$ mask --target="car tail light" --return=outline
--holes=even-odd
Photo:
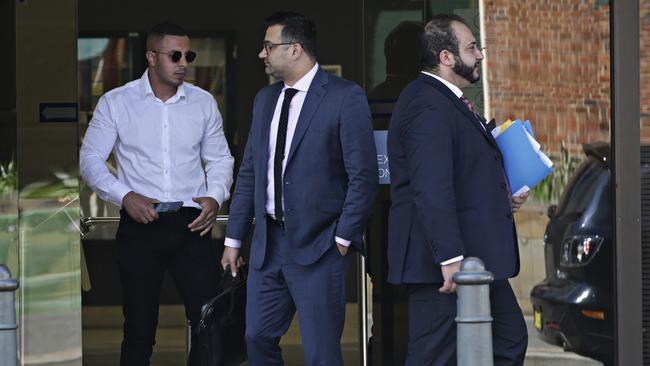
[[[582,310],[581,312],[584,316],[600,320],[604,320],[605,318],[605,312],[601,311],[596,311]]]
[[[597,236],[572,236],[574,237],[567,238],[563,241],[560,265],[567,267],[572,267],[583,266],[590,262],[600,248],[604,238]]]

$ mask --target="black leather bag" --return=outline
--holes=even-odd
[[[232,278],[230,268],[226,267],[220,282],[219,294],[202,306],[202,318],[198,328],[198,334],[194,335],[199,337],[199,350],[200,366],[230,366],[239,365],[246,360],[246,349],[244,336],[245,330],[246,284],[246,268],[239,267],[236,278]]]

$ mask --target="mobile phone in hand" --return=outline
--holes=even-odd
[[[176,212],[182,207],[183,203],[182,201],[173,201],[169,202],[161,202],[154,204],[154,207],[157,213],[161,213]]]

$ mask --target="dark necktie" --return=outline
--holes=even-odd
[[[467,99],[464,95],[460,97],[460,99],[466,106],[469,110],[471,112],[475,114],[477,113],[474,110],[473,106],[468,98]]]
[[[284,98],[280,115],[277,133],[274,160],[274,188],[275,216],[276,220],[282,223],[283,219],[282,194],[282,167],[285,156],[286,138],[288,123],[288,118],[289,108],[291,100],[298,91],[299,90],[289,88],[284,90]]]
[[[479,122],[484,129],[485,129],[485,126],[483,121],[474,109],[472,104],[471,104],[470,100],[463,95],[463,96],[460,97],[460,99],[465,105],[468,109],[475,117]]]
[[[508,197],[510,201],[512,198],[512,194],[509,182],[502,165],[499,160],[499,167],[503,180],[503,184],[502,188],[507,191]],[[482,120],[474,110],[472,105],[468,98],[461,96],[460,99],[466,106],[470,112],[472,112],[477,119],[490,135],[490,132],[493,127],[488,131]],[[494,155],[500,160],[502,158],[497,155]]]

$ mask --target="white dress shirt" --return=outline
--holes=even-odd
[[[289,108],[285,150],[284,156],[288,158],[293,137],[307,92],[320,66],[316,63],[305,75],[292,86],[285,84],[276,104],[270,127],[269,150],[269,158],[267,162],[267,175],[266,202],[265,209],[268,216],[275,217],[274,159],[275,155],[277,133],[282,106],[284,99],[284,91],[290,87],[299,91],[292,98]],[[225,246],[237,248],[241,248],[241,241],[230,238],[226,238],[224,244]],[[335,241],[340,244],[348,247],[352,242],[335,236]],[[282,163],[282,170],[283,174],[288,159],[285,158]],[[281,204],[285,205],[283,199]]]
[[[442,83],[446,86],[459,98],[463,95],[461,89],[444,79],[434,74],[428,72],[422,71],[423,74],[427,75],[436,79]],[[462,261],[465,257],[461,255],[441,262],[440,265],[446,265],[451,264],[455,262]]]
[[[213,197],[220,206],[228,199],[232,179],[233,159],[223,132],[222,119],[213,96],[207,91],[185,82],[179,86],[175,95],[164,102],[155,96],[151,87],[147,70],[141,78],[108,92],[100,98],[85,136],[80,153],[80,174],[89,186],[104,200],[121,205],[124,196],[131,191],[162,201],[183,201],[183,206],[200,208],[199,204],[192,201],[192,197]],[[117,177],[111,174],[105,163],[112,150],[118,165]]]

